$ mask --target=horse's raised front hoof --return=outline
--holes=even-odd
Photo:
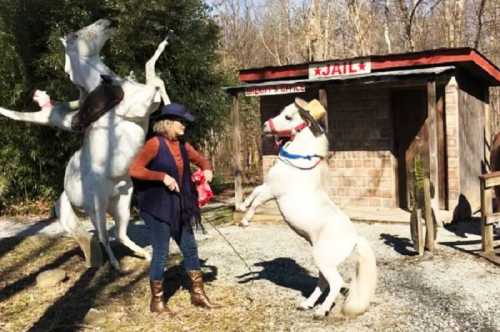
[[[247,220],[243,219],[242,219],[239,224],[240,227],[247,227],[249,226],[249,222]]]

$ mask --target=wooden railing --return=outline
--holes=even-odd
[[[495,172],[487,173],[480,176],[481,200],[481,227],[482,247],[482,251],[486,254],[493,253],[494,249],[493,242],[493,224],[500,220],[500,212],[494,212],[492,205],[492,191],[494,187],[500,185],[500,170]]]

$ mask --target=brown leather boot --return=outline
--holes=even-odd
[[[191,287],[190,291],[191,297],[191,303],[196,306],[198,306],[209,309],[213,309],[221,307],[219,304],[212,303],[207,296],[204,290],[202,272],[198,270],[188,271],[188,275],[190,279],[191,283]]]
[[[161,313],[165,312],[171,315],[175,314],[165,305],[163,297],[163,280],[150,280],[151,296],[150,307],[150,311],[156,313]]]

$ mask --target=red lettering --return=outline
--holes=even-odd
[[[329,66],[326,66],[322,68],[324,69],[321,73],[321,75],[325,76],[329,75],[330,70]]]
[[[321,69],[320,67],[316,67],[314,73],[315,76],[320,76],[321,74]]]
[[[353,63],[351,62],[348,63],[349,69],[349,73],[353,74],[358,72],[357,71],[353,66]]]
[[[334,64],[333,66],[332,75],[342,75],[343,73],[342,69],[339,64]]]

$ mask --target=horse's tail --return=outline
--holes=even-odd
[[[371,299],[375,292],[377,273],[376,260],[373,251],[365,238],[359,236],[356,246],[358,253],[358,258],[356,270],[356,273],[351,283],[348,295],[343,306],[343,313],[348,316],[356,316],[366,311]]]

